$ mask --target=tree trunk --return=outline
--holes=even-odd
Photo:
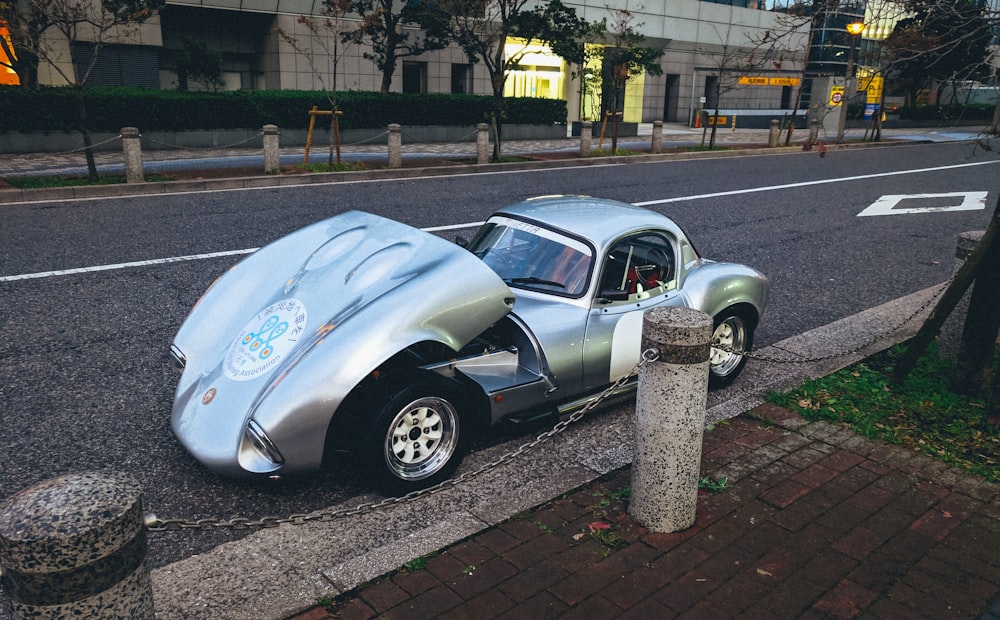
[[[963,329],[959,354],[957,360],[957,372],[952,382],[952,390],[970,396],[986,395],[990,390],[994,351],[996,347],[997,336],[1000,331],[1000,296],[1000,244],[995,241],[986,247],[979,268],[976,273],[968,310]]]
[[[76,91],[78,106],[79,127],[83,137],[84,149],[88,172],[88,180],[96,182],[99,178],[96,166],[91,136],[88,127],[88,119],[87,115],[86,102],[82,89],[78,88]]]
[[[904,381],[930,343],[937,335],[941,327],[977,276],[982,263],[985,269],[991,267],[982,261],[987,249],[995,243],[998,225],[1000,225],[1000,200],[999,198],[991,221],[983,237],[964,264],[955,275],[951,283],[941,296],[936,306],[907,347],[905,352],[896,363],[890,377],[890,384],[899,385]]]

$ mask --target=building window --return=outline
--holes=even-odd
[[[403,62],[403,80],[402,85],[404,93],[427,93],[427,62]]]
[[[455,64],[454,62],[451,66],[451,93],[456,94],[465,94],[472,93],[472,64]]]
[[[95,48],[93,43],[74,42],[78,75],[84,75],[87,67],[94,63],[87,82],[87,86],[135,86],[154,89],[159,89],[159,60],[157,48],[134,45],[106,45],[100,49],[95,63],[93,59]]]

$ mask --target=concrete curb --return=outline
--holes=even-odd
[[[631,446],[621,438],[631,436],[634,404],[620,401],[605,406],[527,455],[482,474],[473,483],[382,510],[333,521],[267,529],[152,571],[152,580],[158,618],[210,619],[285,618],[314,606],[318,597],[335,596],[395,569],[411,559],[426,555],[631,463]],[[941,287],[935,286],[780,342],[757,352],[763,356],[785,359],[826,358],[885,334],[859,351],[815,362],[783,364],[752,361],[737,382],[725,390],[709,393],[708,423],[736,416],[762,403],[768,391],[792,388],[810,377],[822,376],[912,336],[929,307],[892,333],[888,333],[936,295]],[[531,438],[521,438],[469,455],[459,473],[477,469]],[[350,508],[379,498],[362,496],[329,510]]]

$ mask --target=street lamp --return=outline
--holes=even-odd
[[[840,105],[840,112],[838,121],[837,138],[837,142],[843,142],[845,133],[848,102],[855,93],[850,96],[847,96],[849,81],[853,87],[854,59],[854,55],[857,42],[857,37],[861,34],[865,27],[864,22],[853,22],[846,25],[846,29],[850,36],[850,44],[848,52],[845,76],[844,96],[842,98]]]

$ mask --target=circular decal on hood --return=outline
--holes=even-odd
[[[258,378],[273,369],[294,348],[305,329],[307,317],[305,306],[298,299],[290,298],[275,303],[264,309],[251,319],[231,345],[224,360],[223,369],[225,376],[235,381],[245,381]]]

